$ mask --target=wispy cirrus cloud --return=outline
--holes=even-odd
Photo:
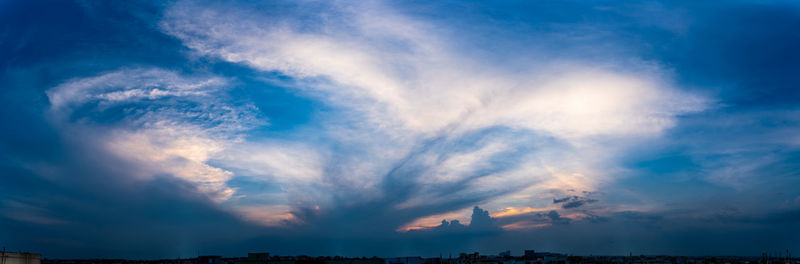
[[[102,139],[97,141],[101,149],[142,167],[134,173],[142,179],[149,179],[162,174],[168,174],[195,184],[200,191],[219,201],[227,200],[235,192],[225,184],[233,176],[230,171],[209,165],[209,161],[214,155],[240,139],[240,133],[264,121],[258,120],[252,106],[244,105],[235,106],[218,98],[230,84],[229,80],[213,76],[185,76],[175,72],[157,68],[131,68],[108,72],[95,76],[68,80],[48,90],[47,94],[51,105],[50,114],[56,124],[73,133],[86,133]]]
[[[663,131],[674,126],[676,116],[709,108],[709,99],[680,90],[670,80],[670,72],[655,63],[633,60],[596,62],[577,59],[537,61],[527,69],[510,69],[457,45],[446,27],[374,2],[357,4],[325,3],[302,8],[292,5],[261,7],[251,3],[204,4],[177,2],[166,10],[160,26],[163,31],[179,39],[197,54],[247,66],[265,73],[278,73],[292,78],[292,89],[335,107],[336,111],[326,114],[322,130],[305,132],[327,143],[291,142],[283,144],[300,144],[309,150],[303,155],[290,155],[283,145],[263,144],[231,156],[227,165],[246,170],[248,166],[239,161],[261,156],[267,169],[254,174],[265,179],[288,178],[267,160],[295,159],[281,164],[295,164],[294,169],[310,173],[294,176],[294,190],[312,190],[323,195],[294,206],[337,208],[339,202],[352,203],[351,195],[379,202],[389,209],[418,210],[414,219],[457,209],[447,204],[506,202],[514,193],[573,188],[591,190],[612,179],[614,167],[607,159],[622,148],[613,139],[621,137],[643,138],[656,137]],[[543,52],[533,49],[519,51],[520,55]],[[304,177],[314,177],[317,182],[302,184]],[[335,157],[308,153],[334,153]],[[251,10],[272,10],[265,13]]]
[[[443,29],[395,12],[382,5],[347,6],[325,5],[318,11],[336,13],[335,23],[312,15],[307,20],[297,21],[290,18],[261,16],[236,6],[212,9],[189,3],[178,3],[167,11],[162,27],[199,53],[250,66],[263,71],[277,71],[305,82],[306,89],[321,93],[325,101],[355,110],[377,126],[421,133],[432,133],[458,123],[463,131],[496,125],[516,127],[545,132],[554,137],[569,138],[599,135],[631,135],[656,133],[673,125],[675,115],[704,109],[707,105],[704,98],[676,90],[668,81],[668,72],[653,64],[641,63],[616,67],[585,61],[542,61],[522,72],[508,72],[500,65],[483,65],[483,58],[462,54],[446,39],[441,38]],[[230,22],[234,16],[249,18]],[[301,9],[286,12],[309,12]],[[312,26],[300,27],[301,22]]]

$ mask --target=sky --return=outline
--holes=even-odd
[[[525,249],[583,255],[671,254],[676,255],[759,255],[763,252],[800,252],[800,60],[800,4],[795,1],[451,1],[27,1],[0,0],[0,247],[42,253],[45,258],[174,258],[201,255],[243,256],[248,252],[269,252],[277,255],[436,256],[478,251],[488,255],[507,250],[518,256]]]

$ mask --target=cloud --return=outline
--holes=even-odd
[[[553,202],[554,203],[556,203],[554,204],[565,202],[570,200],[574,198],[574,196],[572,197],[567,197],[559,199],[555,199],[554,197]]]
[[[599,200],[584,197],[574,196],[568,196],[568,197],[557,199],[554,198],[553,201],[554,204],[564,203],[562,206],[563,209],[568,209],[577,208],[583,206],[584,204],[593,203],[597,202]]]
[[[494,220],[490,217],[489,212],[480,208],[476,206],[473,209],[473,213],[471,219],[469,227],[473,230],[486,232],[496,230],[499,228],[494,224]]]
[[[565,225],[570,223],[573,219],[568,217],[564,217],[555,210],[538,210],[525,213],[504,216],[496,218],[496,222],[505,230],[514,231],[529,229],[534,229],[548,227],[554,225]]]
[[[115,104],[145,100],[155,100],[166,97],[193,96],[200,96],[207,95],[228,82],[218,77],[206,78],[185,78],[173,72],[155,68],[139,68],[137,69],[128,69],[106,73],[94,77],[73,79],[59,85],[47,91],[48,98],[53,109],[62,110],[67,107],[74,106],[90,102],[98,102],[102,104]]]
[[[101,148],[118,157],[140,165],[134,174],[141,179],[151,179],[163,173],[197,184],[197,189],[220,201],[228,200],[236,192],[225,184],[233,176],[230,171],[209,165],[208,161],[217,153],[239,140],[239,133],[262,123],[250,105],[232,105],[221,100],[219,96],[229,84],[228,79],[212,76],[183,76],[178,73],[157,68],[132,68],[106,72],[95,76],[68,80],[46,91],[50,104],[50,113],[55,123],[72,136],[93,135]]]
[[[167,256],[196,252],[198,241],[224,241],[215,248],[228,253],[261,244],[278,252],[303,254],[424,253],[434,255],[441,250],[505,250],[511,245],[616,253],[652,247],[688,250],[723,248],[745,249],[791,242],[776,226],[794,231],[795,207],[777,208],[795,201],[797,150],[796,111],[784,105],[795,98],[792,56],[794,9],[764,5],[733,10],[675,3],[608,6],[564,1],[526,8],[468,3],[441,8],[434,3],[421,8],[384,3],[176,2],[143,6],[84,3],[87,21],[44,17],[35,23],[53,20],[58,26],[13,27],[20,44],[0,43],[12,56],[0,79],[3,122],[10,124],[3,132],[3,182],[0,206],[11,211],[0,218],[11,232],[0,232],[0,240],[25,241],[20,234],[31,229],[49,240],[49,248],[110,252],[138,256],[151,253],[113,249],[133,247]],[[267,119],[284,113],[300,114],[290,127],[267,127]],[[655,157],[672,169],[655,168],[640,161]],[[154,241],[141,236],[167,230],[169,239]],[[123,31],[97,33],[112,24]],[[773,242],[752,234],[761,232],[776,238]],[[104,234],[130,239],[109,242]],[[295,107],[298,100],[314,107]],[[313,248],[313,252],[297,252],[297,248]]]
[[[454,219],[449,222],[445,219],[441,220],[441,224],[433,227],[411,227],[403,231],[407,231],[412,235],[416,235],[421,232],[421,233],[429,236],[433,236],[447,234],[490,234],[499,232],[500,228],[495,224],[495,220],[490,216],[488,211],[482,209],[475,205],[472,210],[471,220],[468,225],[461,224],[459,220]]]
[[[706,109],[708,104],[704,97],[682,91],[671,82],[669,72],[655,63],[634,60],[595,62],[577,59],[536,61],[524,69],[509,69],[458,45],[445,27],[379,3],[346,4],[334,3],[314,4],[307,9],[278,4],[265,13],[253,12],[259,4],[237,3],[199,5],[188,2],[178,2],[168,7],[159,25],[164,32],[180,40],[196,54],[246,66],[266,74],[276,73],[289,77],[289,81],[274,81],[333,107],[319,131],[303,131],[324,143],[284,142],[279,144],[309,148],[308,155],[289,155],[286,147],[271,143],[251,148],[239,157],[258,156],[266,152],[282,164],[296,164],[308,173],[291,177],[294,192],[330,194],[304,200],[301,207],[338,207],[337,201],[363,199],[384,202],[395,209],[438,208],[430,213],[438,214],[454,210],[442,206],[452,203],[467,205],[474,202],[484,202],[537,185],[533,190],[577,188],[591,190],[611,178],[613,168],[598,152],[612,153],[621,150],[610,140],[622,137],[645,138],[657,136],[675,124],[676,116]],[[266,179],[288,179],[268,160],[257,174]],[[335,161],[322,153],[331,153],[336,143],[355,144],[337,148]],[[324,184],[302,183],[305,176],[320,179]],[[542,52],[538,50],[519,50],[519,55]],[[232,162],[233,166],[242,167],[241,162]]]
[[[148,181],[136,181],[127,171],[135,171],[137,164],[129,164],[97,149],[82,151],[77,147],[71,149],[77,152],[51,160],[39,161],[38,167],[50,166],[50,172],[46,174],[34,171],[26,171],[13,175],[5,175],[14,178],[1,188],[4,199],[0,206],[6,213],[0,214],[0,222],[4,232],[0,235],[4,240],[13,241],[9,248],[39,252],[49,255],[76,258],[110,258],[124,256],[144,256],[151,257],[196,254],[197,248],[205,247],[201,241],[239,241],[255,234],[263,234],[259,227],[242,221],[219,209],[206,195],[199,193],[191,183],[170,177],[158,177]]]
[[[386,7],[368,4],[356,7],[326,6],[321,9],[339,15],[337,23],[327,22],[313,15],[302,23],[314,25],[310,29],[299,26],[300,21],[284,17],[265,17],[237,7],[221,7],[214,10],[189,3],[179,3],[167,10],[162,28],[198,53],[244,64],[263,71],[276,71],[308,82],[305,88],[323,94],[331,103],[353,109],[364,114],[375,126],[394,128],[417,133],[431,133],[458,123],[465,129],[502,125],[546,132],[557,137],[571,138],[601,135],[651,134],[673,125],[672,116],[704,109],[703,99],[672,88],[656,65],[642,67],[639,71],[621,70],[577,62],[539,62],[535,70],[516,74],[481,65],[481,58],[463,56],[447,45],[449,40],[437,38],[442,29],[397,13]],[[231,22],[232,17],[247,18]],[[289,9],[288,13],[304,11]]]
[[[553,223],[558,224],[565,224],[569,223],[570,219],[568,218],[564,218],[559,215],[558,212],[553,210],[548,213],[547,216]]]
[[[250,249],[286,254],[377,255],[437,255],[443,252],[522,250],[522,246],[577,254],[624,253],[728,254],[795,245],[796,218],[798,145],[796,110],[795,38],[796,8],[775,4],[606,3],[569,2],[420,4],[373,2],[173,2],[165,4],[59,3],[56,8],[2,8],[0,36],[19,36],[0,44],[10,60],[3,61],[0,82],[0,117],[5,125],[0,142],[0,207],[11,211],[0,215],[0,239],[60,256],[173,257],[206,252],[237,256]]]

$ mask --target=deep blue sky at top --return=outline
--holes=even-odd
[[[40,251],[46,257],[172,258],[204,254],[240,255],[252,250],[286,254],[372,256],[433,255],[471,251],[494,253],[509,249],[517,255],[523,249],[583,254],[622,254],[757,255],[765,251],[800,249],[800,114],[800,5],[793,1],[592,1],[449,1],[445,2],[203,1],[0,1],[0,245],[12,250]]]

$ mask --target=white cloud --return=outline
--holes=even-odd
[[[225,184],[234,175],[229,171],[206,164],[211,156],[216,154],[232,143],[227,140],[219,138],[203,133],[201,128],[160,122],[151,127],[136,129],[123,128],[111,132],[104,146],[112,153],[129,161],[141,164],[137,172],[144,180],[160,174],[168,174],[195,184],[199,191],[207,194],[216,201],[223,201],[229,199],[235,191]]]
[[[537,189],[570,188],[591,190],[613,178],[613,166],[607,161],[623,148],[615,138],[651,138],[675,125],[677,115],[704,110],[707,104],[704,98],[681,91],[669,82],[669,72],[658,66],[634,60],[597,62],[587,61],[537,61],[527,69],[512,69],[491,63],[502,60],[481,58],[457,47],[455,40],[447,39],[446,29],[373,3],[349,5],[320,5],[310,12],[303,8],[283,10],[267,15],[259,14],[259,8],[239,7],[235,5],[199,6],[189,2],[179,2],[167,9],[160,27],[199,54],[246,65],[265,72],[279,72],[295,79],[297,89],[339,109],[339,115],[354,115],[360,118],[329,115],[319,136],[340,142],[355,143],[343,152],[328,152],[325,146],[303,143],[300,151],[293,148],[297,143],[253,147],[236,156],[236,166],[297,183],[333,178],[350,183],[365,182],[360,192],[371,192],[405,157],[414,156],[413,162],[425,168],[418,179],[422,190],[431,190],[493,166],[491,158],[516,151],[515,144],[530,145],[531,149],[520,153],[520,163],[473,179],[468,190],[447,194],[447,198],[505,191],[536,183]],[[455,141],[468,134],[494,127],[505,127],[543,139],[515,141],[514,136],[497,136],[492,142],[456,155],[446,147],[426,149],[432,140]],[[434,194],[403,202],[400,207],[443,202]],[[330,157],[318,153],[330,153],[344,161],[331,166]],[[519,50],[520,56],[540,50]],[[330,173],[332,166],[348,172]],[[340,185],[323,191],[336,192]],[[536,143],[551,139],[559,143]]]
[[[298,144],[287,143],[283,144],[255,144],[249,142],[247,143],[238,145],[230,150],[222,158],[226,166],[244,171],[252,175],[260,175],[272,178],[282,183],[289,184],[297,183],[302,184],[308,184],[321,181],[324,167],[322,154],[315,149],[311,147]]]
[[[47,91],[48,97],[52,108],[60,110],[64,108],[94,101],[104,103],[117,103],[147,99],[157,99],[170,96],[204,95],[226,83],[224,79],[215,77],[194,79],[182,77],[173,72],[155,68],[137,68],[110,72],[93,77],[73,79],[59,85]]]
[[[297,30],[287,21],[276,22],[273,18],[262,18],[245,10],[212,11],[190,4],[179,4],[169,10],[162,25],[165,30],[202,54],[216,56],[228,61],[243,63],[264,71],[278,71],[297,78],[321,78],[331,81],[325,85],[311,85],[311,89],[319,89],[334,103],[363,111],[377,123],[421,133],[435,132],[449,125],[461,122],[469,124],[469,128],[497,125],[519,126],[550,133],[557,137],[580,137],[608,134],[616,135],[656,133],[672,125],[674,115],[703,109],[702,99],[671,88],[657,68],[642,64],[629,66],[645,68],[623,72],[578,62],[569,63],[541,62],[535,70],[510,73],[491,65],[481,65],[481,58],[471,58],[466,54],[453,54],[444,41],[435,38],[440,32],[406,17],[399,16],[378,8],[355,11],[342,11],[349,19],[325,25],[318,31]],[[231,17],[245,17],[253,19],[231,21]],[[378,105],[364,105],[364,101]]]
[[[236,106],[223,102],[219,95],[229,81],[215,76],[187,76],[157,68],[135,68],[107,72],[96,76],[69,80],[47,91],[51,104],[51,115],[57,125],[91,131],[103,149],[120,158],[138,165],[138,170],[132,173],[145,180],[160,175],[168,174],[196,185],[198,190],[209,195],[212,200],[221,201],[229,199],[235,191],[225,184],[232,176],[232,172],[207,164],[212,157],[239,140],[239,134],[256,124],[260,123],[251,106]],[[123,107],[126,116],[111,120],[93,120],[99,114],[113,107]],[[114,125],[96,125],[98,121]]]

